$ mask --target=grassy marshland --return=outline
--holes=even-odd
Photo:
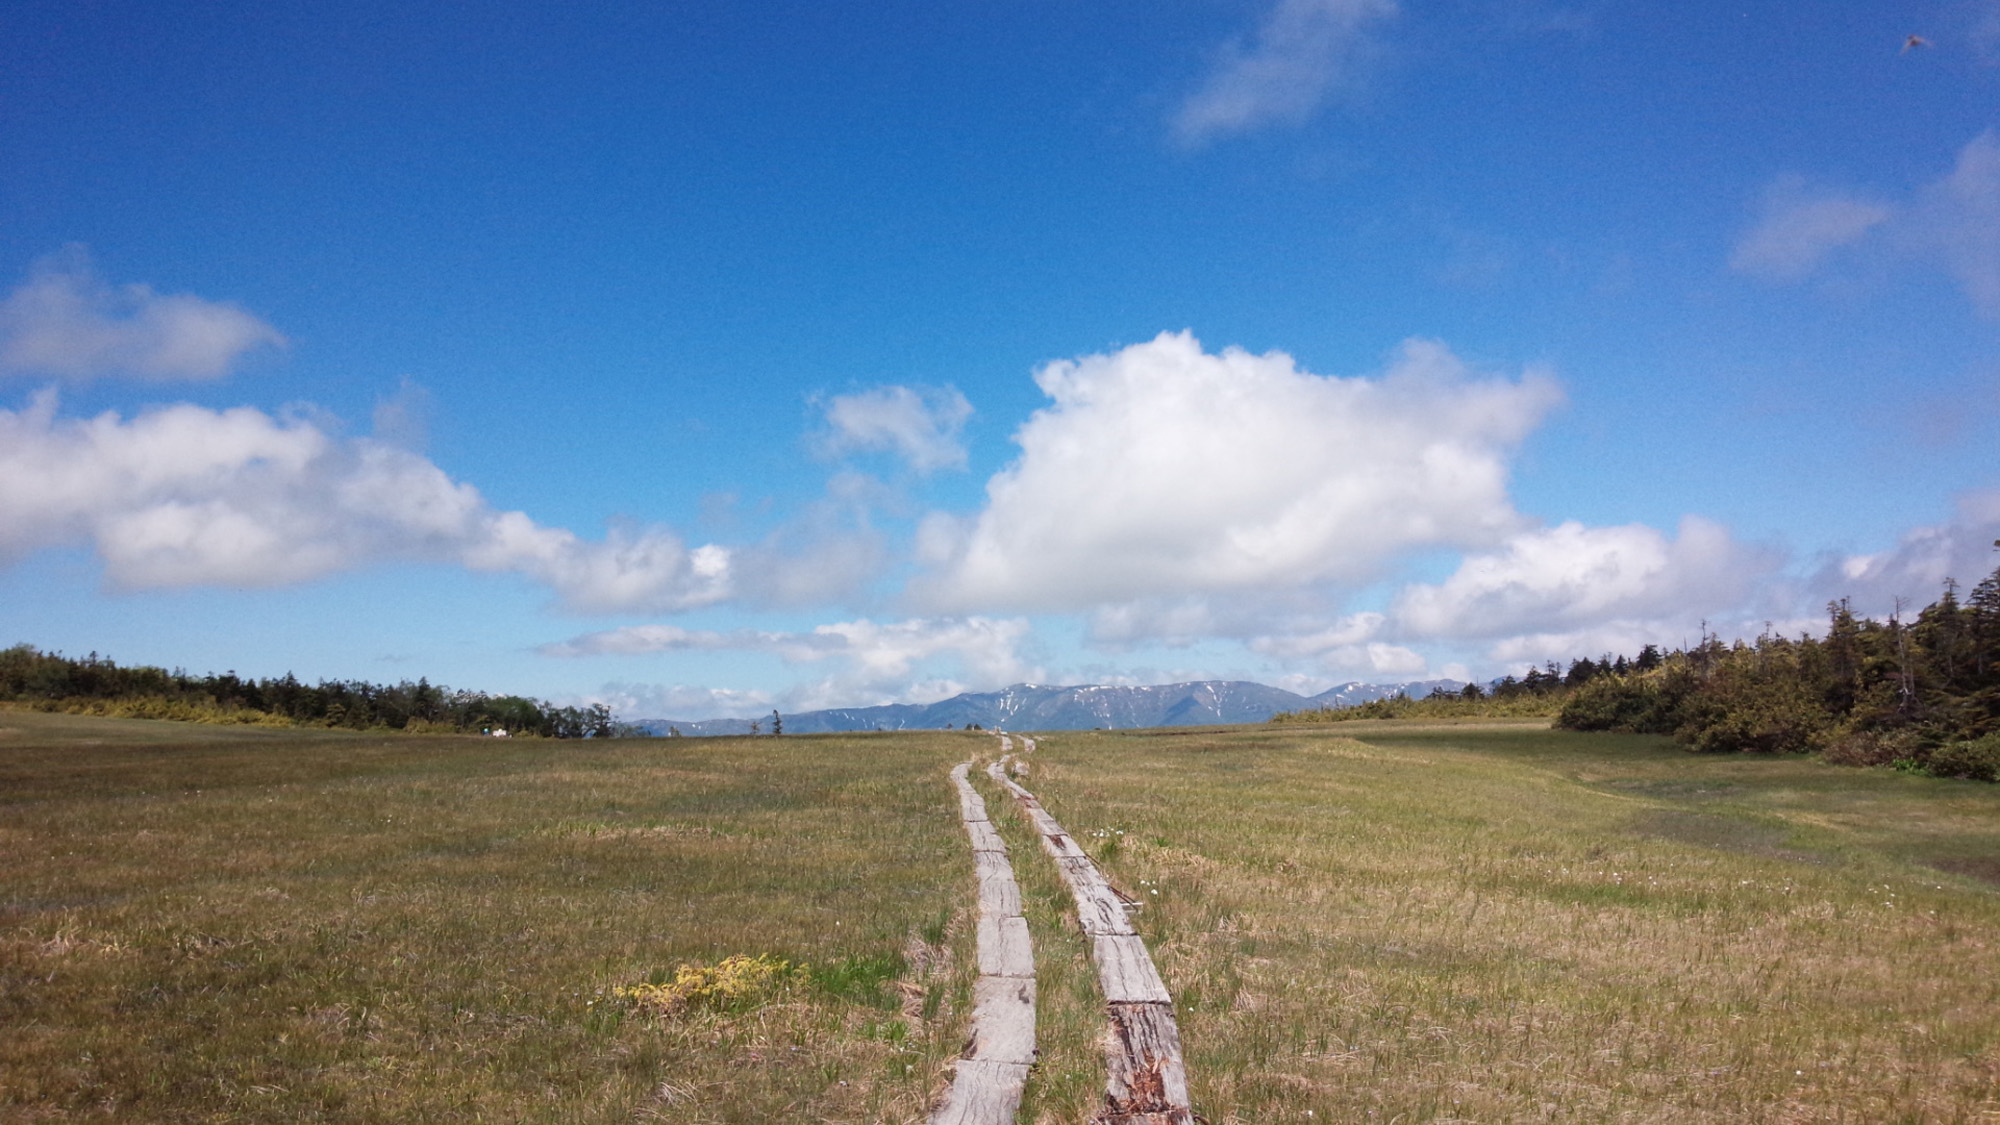
[[[171,1121],[915,1121],[961,1044],[970,959],[971,866],[945,772],[995,740],[976,734],[522,743],[233,729],[0,712],[0,1119]],[[1329,727],[1051,735],[1031,761],[1028,783],[1144,909],[1138,919],[1179,1002],[1196,1107],[1212,1121],[1979,1122],[2000,1113],[2000,787],[1821,765],[1809,759],[1688,755],[1658,737],[1551,733],[1534,724],[1345,724]],[[1014,852],[1042,975],[1042,1064],[1031,1079],[1024,1121],[1079,1123],[1102,1089],[1092,975],[1059,884],[998,789],[974,774]],[[790,963],[786,971],[701,975],[713,998],[650,1014],[612,992],[740,955]]]
[[[971,865],[944,773],[983,740],[971,735],[557,742],[266,731],[0,711],[0,1120],[629,1122],[913,1119],[963,1040],[962,994],[972,972],[966,894]],[[754,994],[653,1016],[612,994],[619,985],[672,982],[679,964],[712,965],[735,953],[804,964]]]
[[[1462,726],[1344,724],[1319,728],[1052,735],[1041,742],[1031,786],[1122,887],[1148,901],[1139,925],[1177,998],[1195,1106],[1213,1121],[1966,1122],[2000,1119],[2000,792],[1994,786],[1829,767],[1805,758],[1688,755],[1661,737],[1551,733],[1533,724]],[[1043,1100],[1071,1104],[1074,1095],[1042,1089]]]

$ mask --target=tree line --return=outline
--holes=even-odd
[[[1885,621],[1856,615],[1846,599],[1829,604],[1826,635],[1791,638],[1769,634],[1728,644],[1705,632],[1695,647],[1671,652],[1650,670],[1594,678],[1569,695],[1556,720],[1562,728],[1668,734],[1696,751],[1818,752],[1842,764],[1889,764],[1938,776],[2000,780],[2000,568],[1960,599],[1956,583],[1947,580],[1940,598],[1905,622],[1900,609]]]
[[[45,710],[213,722],[469,733],[507,732],[511,736],[566,738],[603,737],[636,733],[616,723],[605,705],[562,706],[526,697],[452,689],[423,679],[383,685],[360,680],[324,680],[308,685],[289,673],[280,678],[242,678],[233,671],[197,676],[150,666],[122,666],[94,652],[79,659],[21,644],[0,651],[0,700]]]
[[[1496,681],[1419,699],[1400,696],[1352,706],[1280,714],[1273,722],[1330,722],[1376,718],[1550,715],[1561,729],[1663,734],[1698,752],[1818,753],[1837,764],[1886,765],[1935,776],[2000,781],[2000,568],[1960,598],[1958,584],[1948,580],[1939,599],[1906,621],[1900,607],[1885,622],[1856,614],[1846,599],[1829,604],[1826,635],[1791,638],[1772,634],[1727,643],[1704,629],[1698,645],[1669,651],[1647,644],[1637,657],[1580,658]]]

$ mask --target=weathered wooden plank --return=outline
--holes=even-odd
[[[974,853],[975,869],[978,878],[982,883],[990,879],[1003,878],[1010,882],[1014,880],[1013,871],[1005,852],[979,851]]]
[[[982,976],[973,983],[974,1007],[971,1017],[972,1040],[966,1057],[981,1060],[1032,1064],[1035,1057],[1035,1016],[1036,982],[1030,977]]]
[[[956,1067],[952,1085],[928,1119],[931,1125],[1012,1125],[1035,1049],[1035,988],[1032,946],[1026,920],[1020,916],[1020,896],[1004,842],[987,818],[984,802],[968,781],[970,762],[954,767],[952,777],[960,799],[960,813],[973,849],[979,908],[976,941],[981,976],[975,983],[970,1042]]]
[[[1005,758],[988,765],[988,776],[1009,791],[1024,808],[1040,808],[1033,794],[1013,781],[1005,772]]]
[[[1025,918],[1018,916],[995,916],[982,914],[977,923],[977,955],[979,971],[984,976],[1034,977],[1034,961],[1029,929]]]
[[[1142,940],[1131,928],[1127,912],[1136,904],[1113,887],[1085,852],[1030,792],[1004,775],[1005,758],[989,767],[988,774],[1009,790],[1035,827],[1044,849],[1056,862],[1075,899],[1080,925],[1091,935],[1100,988],[1107,1001],[1107,1081],[1105,1108],[1092,1118],[1092,1125],[1193,1125],[1181,1046],[1168,992]],[[1023,754],[1033,750],[1033,740],[1022,738]]]
[[[1106,1055],[1108,1068],[1105,1109],[1095,1120],[1111,1125],[1186,1125],[1192,1123],[1181,1045],[1173,1015],[1167,1005],[1111,1003],[1107,1007]]]
[[[1086,856],[1057,858],[1057,867],[1065,883],[1074,892],[1087,888],[1101,890],[1116,897],[1116,892],[1111,890],[1110,884],[1093,861]]]
[[[964,822],[974,854],[991,852],[1006,855],[1008,850],[1003,840],[990,822],[983,820],[969,820]]]
[[[986,805],[982,797],[967,785],[960,793],[960,813],[962,821],[973,822],[986,822],[989,818]]]
[[[952,1084],[944,1099],[928,1118],[929,1125],[1007,1125],[1013,1121],[1020,1104],[1029,1064],[967,1059],[960,1059],[956,1065]]]
[[[1171,997],[1146,950],[1142,939],[1135,935],[1106,934],[1093,937],[1093,960],[1097,966],[1101,990],[1108,1003],[1171,1003]]]
[[[1084,886],[1072,885],[1072,893],[1076,903],[1079,923],[1084,933],[1094,936],[1105,935],[1130,935],[1134,933],[1125,904],[1108,885],[1101,881]]]
[[[1043,832],[1040,836],[1044,851],[1059,861],[1069,859],[1089,862],[1089,854],[1067,834],[1059,830],[1054,832]]]
[[[979,865],[978,878],[978,903],[981,914],[994,917],[1021,915],[1021,901],[1019,888],[1003,853],[978,853],[985,858]]]
[[[1056,835],[1063,836],[1067,835],[1061,825],[1037,800],[1031,803],[1024,802],[1028,816],[1039,834],[1045,836]],[[1083,854],[1079,848],[1077,854]]]

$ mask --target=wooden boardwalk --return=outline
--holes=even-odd
[[[970,762],[957,765],[950,774],[959,799],[962,820],[971,841],[978,884],[977,952],[980,974],[974,986],[971,1041],[955,1067],[953,1081],[943,1101],[929,1116],[930,1125],[1010,1125],[1016,1116],[1029,1068],[1034,1063],[1036,985],[1031,941],[1006,847],[988,819],[984,802],[968,780]]]
[[[987,767],[989,776],[1012,794],[1037,831],[1044,851],[1055,861],[1074,899],[1081,928],[1091,938],[1100,987],[1106,1001],[1108,1027],[1105,1041],[1107,1072],[1105,1108],[1092,1120],[1103,1125],[1192,1125],[1194,1118],[1189,1101],[1182,1050],[1170,996],[1144,944],[1130,924],[1126,910],[1133,902],[1115,890],[1090,858],[1030,792],[1007,775],[1005,767],[1013,756],[1009,737],[1001,735],[1003,757]],[[1023,737],[1024,752],[1033,752],[1034,741]]]

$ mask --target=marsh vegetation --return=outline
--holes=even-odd
[[[0,947],[0,1118],[59,1121],[919,1121],[962,1045],[971,958],[972,866],[946,771],[998,750],[979,733],[524,743],[203,726],[0,711],[0,850],[8,859]],[[1039,740],[1028,783],[1121,888],[1145,901],[1135,920],[1176,998],[1195,1108],[1213,1122],[1981,1121],[2000,1109],[2000,788],[1774,755],[1690,755],[1663,736],[1561,733],[1521,720],[1055,734]],[[1102,1097],[1101,999],[1063,887],[1007,801],[974,770],[1014,854],[1040,975],[1040,1051],[1022,1121],[1081,1122]]]

